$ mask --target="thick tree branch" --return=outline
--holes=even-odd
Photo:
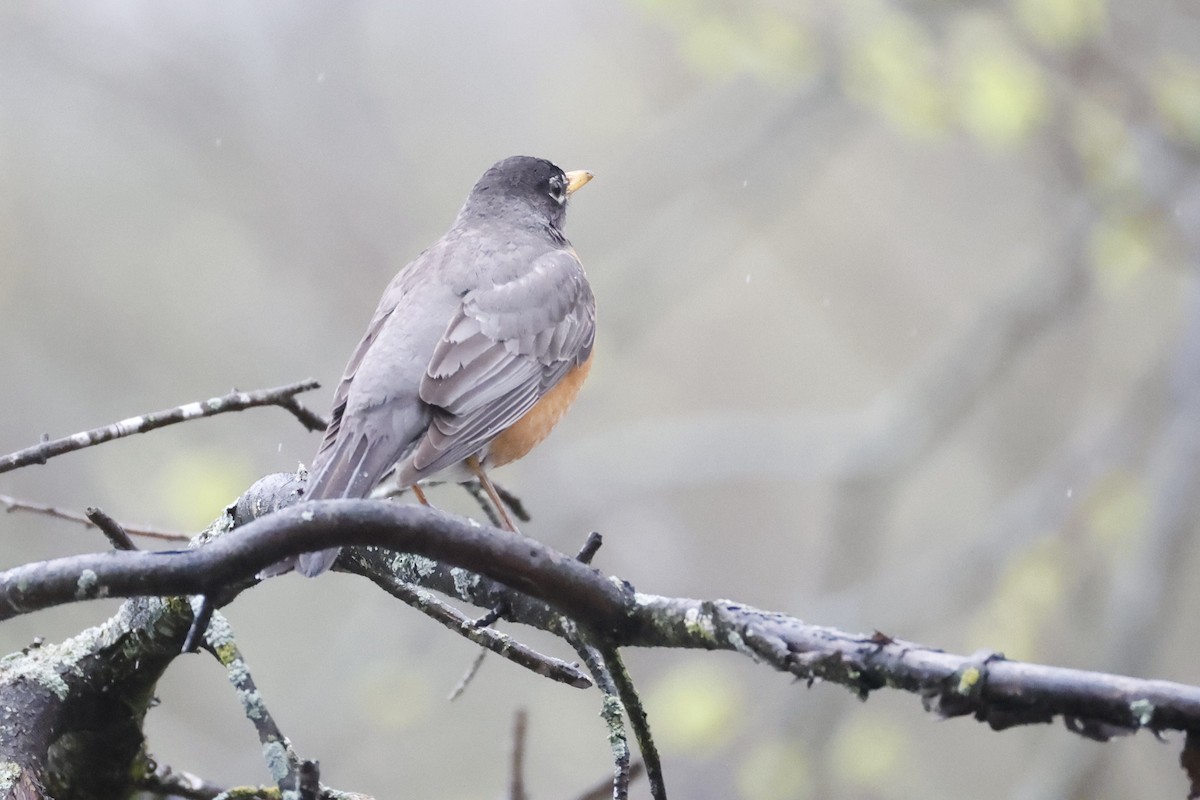
[[[44,464],[49,458],[134,434],[143,433],[169,425],[194,419],[266,405],[277,405],[291,412],[308,430],[322,430],[325,426],[322,419],[303,408],[295,399],[294,395],[319,387],[318,381],[311,379],[279,387],[249,392],[237,392],[131,418],[59,439],[52,440],[0,457],[0,474],[31,464]]]
[[[0,764],[15,765],[46,784],[46,797],[76,797],[71,788],[87,787],[91,797],[115,797],[127,795],[131,776],[150,773],[143,743],[142,722],[151,704],[156,682],[178,653],[186,627],[186,606],[176,599],[143,598],[126,602],[113,618],[62,643],[32,647],[0,660]],[[0,796],[6,797],[6,774],[0,772]]]
[[[526,537],[426,507],[371,500],[327,500],[296,505],[255,520],[196,549],[184,551],[116,552],[72,556],[23,566],[0,573],[0,620],[60,604],[102,597],[128,597],[141,595],[216,594],[288,556],[340,545],[374,545],[446,561],[493,578],[555,606],[577,620],[603,628],[624,625],[624,612],[632,598],[632,588],[604,578],[598,571]]]
[[[1010,661],[997,657],[960,656],[878,634],[864,636],[815,625],[729,601],[706,601],[638,594],[629,586],[530,539],[424,507],[366,500],[308,502],[264,517],[193,551],[169,553],[115,552],[71,557],[23,566],[0,573],[0,619],[64,603],[96,597],[144,594],[204,594],[243,580],[286,555],[338,545],[373,545],[435,558],[450,564],[439,572],[426,562],[404,577],[446,590],[440,581],[451,581],[450,593],[494,606],[497,599],[483,580],[461,568],[500,581],[541,601],[616,645],[735,650],[804,679],[839,682],[861,696],[887,685],[920,695],[928,708],[943,716],[970,714],[998,729],[1062,716],[1075,731],[1097,738],[1144,727],[1156,730],[1200,730],[1200,687]],[[412,557],[392,553],[387,560],[398,570]],[[535,617],[514,602],[514,616],[525,623]]]

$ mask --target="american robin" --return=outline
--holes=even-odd
[[[508,528],[515,530],[485,470],[520,459],[547,436],[574,400],[590,369],[595,327],[595,301],[579,258],[562,231],[568,197],[593,177],[588,171],[566,172],[544,159],[517,156],[495,163],[476,183],[450,229],[395,276],[384,293],[364,337],[355,350],[335,394],[331,420],[311,469],[306,494],[307,499],[368,497],[385,478],[389,489],[410,489],[425,503],[419,484],[434,481],[480,481]],[[330,568],[339,551],[335,549],[299,555],[298,571],[313,577]]]

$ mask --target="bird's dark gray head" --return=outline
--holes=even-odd
[[[591,173],[584,171],[566,173],[550,161],[526,156],[513,156],[497,163],[487,170],[474,186],[459,216],[460,220],[471,218],[499,218],[517,223],[522,222],[547,225],[556,230],[562,229],[568,197],[591,178]]]

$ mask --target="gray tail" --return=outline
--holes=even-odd
[[[368,496],[382,477],[392,466],[397,457],[388,436],[371,437],[363,431],[354,434],[341,436],[334,446],[319,453],[305,493],[305,499],[361,498]],[[279,567],[291,561],[283,571],[294,567],[305,576],[314,577],[328,570],[338,557],[340,547],[298,555],[295,560],[289,559],[275,566]]]

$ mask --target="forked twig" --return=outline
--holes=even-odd
[[[617,692],[626,711],[643,757],[652,797],[656,800],[667,800],[661,760],[651,734],[649,722],[639,695],[616,647],[603,644],[599,649],[615,685]]]
[[[507,635],[492,628],[479,626],[477,622],[450,605],[441,601],[428,590],[405,583],[393,577],[386,577],[371,571],[368,576],[374,583],[385,591],[473,642],[537,674],[577,688],[590,688],[593,684],[584,673],[575,666],[555,658],[541,654]]]
[[[627,734],[624,723],[624,709],[617,686],[600,650],[588,642],[579,629],[569,620],[561,618],[558,632],[574,647],[589,670],[603,695],[601,714],[608,728],[608,738],[612,754],[614,769],[611,785],[611,797],[615,800],[628,800],[628,791],[631,778],[630,753]]]

